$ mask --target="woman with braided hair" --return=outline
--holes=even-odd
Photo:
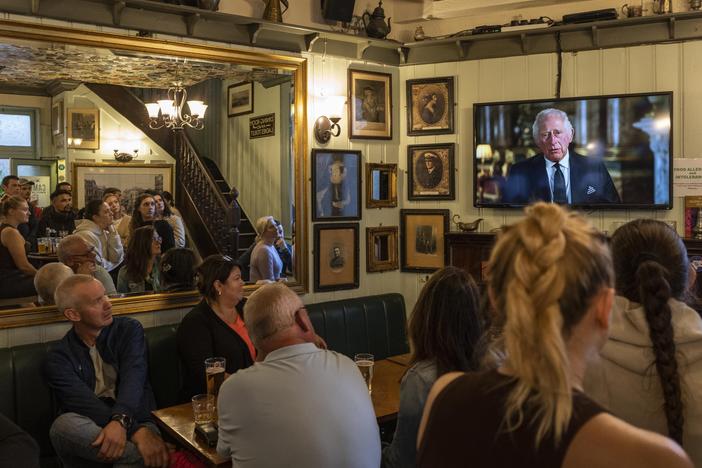
[[[677,234],[665,223],[649,219],[640,219],[630,222],[616,230],[611,241],[616,293],[611,322],[610,337],[600,353],[601,359],[589,369],[585,382],[586,393],[623,419],[637,426],[666,435],[683,446],[697,466],[702,466],[702,320],[697,312],[682,302],[688,283],[689,266],[685,246]]]
[[[581,216],[553,204],[539,203],[526,208],[526,217],[500,234],[492,253],[488,268],[488,293],[493,307],[504,323],[501,345],[505,357],[498,369],[469,373],[449,373],[439,378],[429,394],[418,436],[418,467],[586,467],[591,468],[624,466],[669,468],[692,466],[686,455],[675,442],[660,435],[637,428],[611,415],[583,393],[583,379],[590,356],[596,355],[607,339],[612,302],[614,297],[612,263],[606,242],[602,235]]]

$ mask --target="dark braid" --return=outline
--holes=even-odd
[[[668,274],[667,270],[655,260],[646,260],[640,263],[636,273],[636,277],[639,288],[640,301],[644,308],[649,327],[649,331],[655,357],[655,364],[661,385],[664,398],[664,407],[667,423],[669,437],[682,445],[682,441],[684,421],[680,379],[676,357],[676,346],[674,340],[671,312],[668,301],[671,297],[671,287],[666,278]]]

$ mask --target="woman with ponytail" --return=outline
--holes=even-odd
[[[471,373],[449,373],[439,378],[429,394],[418,436],[418,467],[586,467],[591,468],[624,466],[672,468],[693,466],[677,444],[657,434],[636,428],[612,416],[583,393],[583,379],[588,361],[606,342],[614,293],[611,257],[604,238],[583,217],[552,204],[538,203],[525,209],[526,218],[507,229],[500,235],[492,252],[488,268],[488,292],[493,308],[504,323],[501,345],[505,357],[498,369]]]
[[[610,337],[600,353],[601,359],[592,365],[586,377],[585,386],[587,393],[619,417],[637,426],[666,435],[683,446],[697,466],[702,466],[702,320],[697,312],[682,302],[686,292],[689,269],[686,248],[676,232],[663,222],[649,219],[637,219],[616,230],[611,241],[616,293],[611,322]]]

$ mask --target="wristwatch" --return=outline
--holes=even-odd
[[[120,423],[125,430],[128,430],[129,428],[132,424],[132,418],[125,414],[115,414],[109,419],[112,421],[116,421]]]

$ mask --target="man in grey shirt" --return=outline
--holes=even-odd
[[[217,450],[221,455],[231,457],[234,467],[276,467],[281,466],[353,468],[377,468],[380,464],[380,443],[378,426],[366,385],[355,364],[344,355],[317,348],[314,343],[316,335],[303,304],[297,295],[282,283],[261,286],[249,299],[244,310],[245,323],[258,355],[259,362],[248,368],[240,370],[225,381],[220,390],[218,399],[219,435]]]
[[[89,245],[81,236],[74,234],[63,237],[58,246],[57,254],[59,262],[63,263],[72,269],[74,273],[90,275],[100,281],[105,289],[105,294],[109,296],[116,294],[116,289],[113,281],[108,271],[104,268],[96,263],[96,255],[94,247]]]

